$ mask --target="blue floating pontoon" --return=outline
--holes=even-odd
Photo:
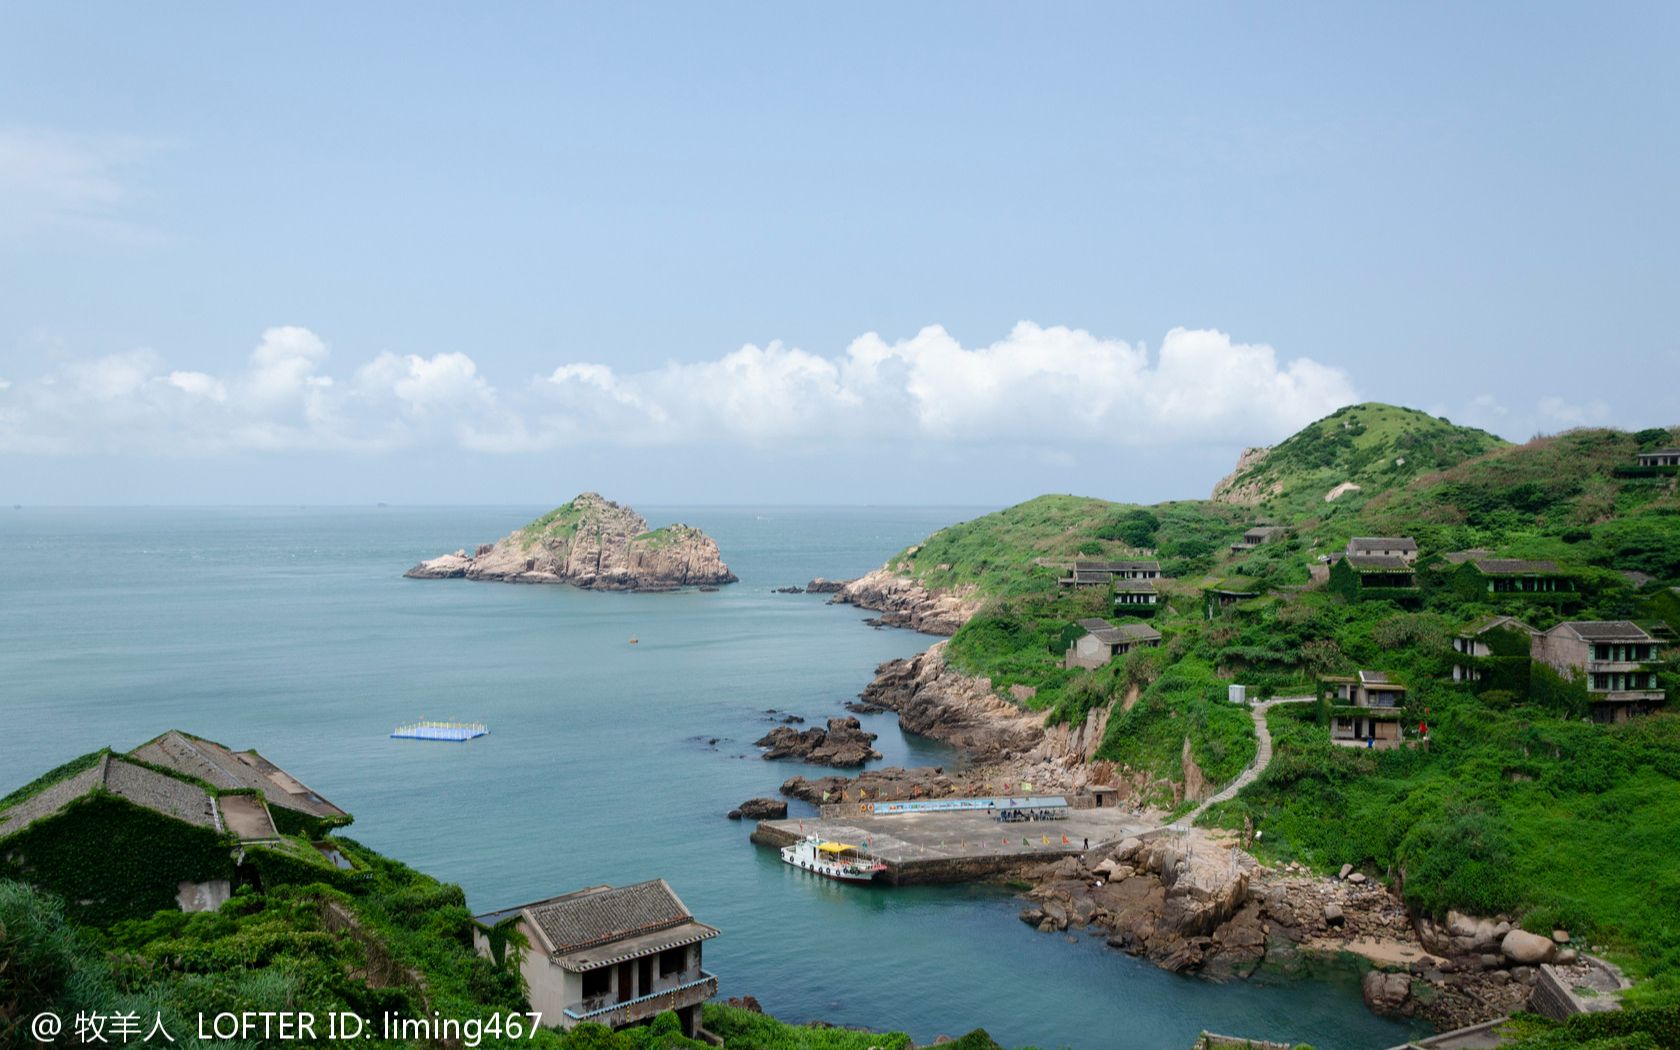
[[[488,726],[481,722],[463,722],[423,720],[397,726],[390,735],[392,739],[408,739],[438,741],[462,742],[489,734]]]

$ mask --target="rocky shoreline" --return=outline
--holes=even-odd
[[[417,579],[461,578],[515,583],[562,584],[597,590],[667,591],[691,586],[709,590],[735,581],[713,540],[694,527],[676,523],[653,531],[637,512],[590,491],[496,542],[478,546],[471,555],[463,549],[418,563],[403,575]]]
[[[1576,954],[1566,945],[1512,929],[1508,920],[1453,916],[1443,925],[1412,916],[1398,895],[1372,875],[1345,866],[1337,876],[1317,876],[1301,865],[1264,866],[1229,833],[1163,827],[1155,832],[1048,864],[1029,864],[1001,877],[1028,886],[1022,920],[1045,932],[1084,928],[1105,937],[1107,943],[1170,970],[1218,979],[1249,977],[1263,966],[1291,972],[1313,957],[1352,958],[1368,970],[1361,985],[1366,1006],[1379,1014],[1422,1018],[1442,1031],[1494,1019],[1526,1007],[1541,962],[1574,963]],[[1093,760],[1109,715],[1096,710],[1081,725],[1045,727],[1042,715],[1020,706],[1028,697],[1004,697],[985,679],[962,674],[946,664],[943,641],[916,656],[882,663],[856,707],[896,712],[903,730],[954,745],[972,764],[953,771],[938,767],[874,769],[853,776],[793,777],[781,784],[780,795],[817,805],[839,798],[932,798],[988,793],[1004,783],[1032,782],[1036,791],[1076,794],[1102,784],[1119,804],[1144,813],[1136,800],[1159,791],[1159,782]],[[1173,784],[1173,799],[1205,797],[1221,785]]]
[[[766,760],[793,758],[812,763],[840,767],[860,767],[868,761],[881,758],[881,754],[871,746],[877,735],[863,730],[856,717],[835,717],[827,720],[826,727],[813,727],[799,731],[786,724],[778,726],[755,742],[755,746],[766,749],[762,756]]]
[[[931,634],[952,635],[980,608],[982,601],[972,589],[955,592],[930,591],[912,578],[888,568],[882,568],[839,586],[832,593],[831,603],[852,605],[882,614],[872,622],[882,626],[903,627]],[[830,585],[834,582],[820,579],[812,582]]]

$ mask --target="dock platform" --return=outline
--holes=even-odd
[[[1006,872],[1024,864],[1084,854],[1086,838],[1093,850],[1151,830],[1155,826],[1140,816],[1112,808],[1070,809],[1065,819],[1004,823],[985,811],[943,811],[829,818],[810,817],[760,821],[750,837],[756,844],[780,848],[814,832],[825,839],[863,846],[887,867],[882,879],[894,885],[973,881]]]
[[[468,722],[423,720],[397,726],[390,735],[392,739],[407,739],[452,742],[462,742],[484,736],[490,732],[483,722]]]

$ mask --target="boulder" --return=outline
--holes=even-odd
[[[1338,874],[1338,879],[1347,879],[1349,875],[1353,872],[1353,865],[1345,862],[1341,867]]]
[[[1535,965],[1552,961],[1556,954],[1558,948],[1550,939],[1518,929],[1511,929],[1501,941],[1501,951],[1505,957],[1515,963],[1526,965]]]
[[[1135,837],[1127,837],[1116,846],[1111,854],[1112,858],[1118,861],[1128,861],[1135,857],[1142,848],[1142,842]]]
[[[1566,930],[1558,929],[1553,929],[1551,936],[1552,941],[1560,946],[1571,943],[1571,936]]]
[[[729,814],[730,819],[751,819],[755,820],[774,819],[785,819],[788,812],[788,806],[785,800],[760,797],[747,800]]]
[[[1360,872],[1353,872],[1346,876],[1348,882],[1357,885],[1367,882],[1367,876]]]
[[[1579,957],[1577,951],[1571,948],[1569,948],[1559,951],[1554,961],[1560,965],[1566,965],[1575,963]]]
[[[1362,982],[1362,996],[1369,1009],[1378,1014],[1394,1014],[1402,1010],[1411,994],[1411,977],[1405,973],[1388,973],[1374,970],[1367,973]]]
[[[1335,927],[1343,925],[1345,918],[1342,907],[1336,902],[1327,902],[1323,908],[1324,921],[1330,926]]]

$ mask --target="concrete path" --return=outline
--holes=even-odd
[[[1315,702],[1315,696],[1276,698],[1251,705],[1250,711],[1257,737],[1257,753],[1254,761],[1228,785],[1202,803],[1192,812],[1169,825],[1176,830],[1188,829],[1211,806],[1235,797],[1242,789],[1254,781],[1269,765],[1273,753],[1271,736],[1266,718],[1267,713],[1273,706]]]

